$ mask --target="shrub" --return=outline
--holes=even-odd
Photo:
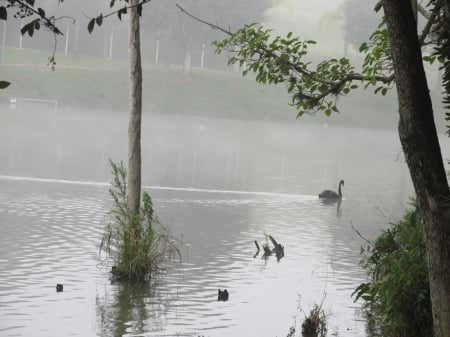
[[[432,336],[432,319],[425,245],[423,234],[422,220],[417,206],[414,201],[411,208],[407,209],[403,219],[397,223],[391,224],[391,228],[386,230],[364,251],[365,255],[362,261],[364,267],[368,272],[370,279],[369,283],[363,283],[354,291],[355,301],[361,298],[365,301],[365,306],[367,310],[369,319],[373,319],[377,323],[378,329],[384,336],[409,337]]]
[[[99,248],[105,250],[108,255],[113,257],[115,264],[112,269],[112,280],[124,279],[140,281],[148,279],[159,271],[164,261],[171,259],[176,255],[180,258],[180,252],[168,228],[159,221],[154,213],[153,204],[151,198],[147,192],[143,193],[140,214],[134,215],[128,210],[126,200],[126,170],[122,161],[117,164],[109,160],[112,168],[113,179],[112,186],[109,191],[113,199],[113,207],[109,213],[110,218],[105,227],[105,232]]]

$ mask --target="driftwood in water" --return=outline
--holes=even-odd
[[[269,235],[265,237],[267,238],[268,237],[272,243],[274,247],[275,248],[270,248],[268,243],[262,245],[264,253],[263,252],[262,258],[266,258],[274,254],[276,255],[278,262],[283,256],[284,258],[284,246],[283,246],[276,241],[271,235]],[[254,242],[257,248],[257,252],[254,256],[254,258],[259,255],[260,249],[258,242],[255,240]]]
[[[266,243],[264,246],[263,244],[263,248],[264,252],[263,257],[267,257],[272,255],[272,251]]]
[[[276,256],[278,261],[283,257],[284,257],[284,246],[283,246],[276,241],[273,237],[269,235],[270,236],[268,236],[274,246],[273,251],[274,252]]]
[[[256,246],[257,250],[257,251],[254,256],[254,258],[259,254],[260,250],[260,248],[258,242],[255,240],[254,242]]]

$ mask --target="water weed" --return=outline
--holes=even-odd
[[[113,201],[113,206],[109,214],[109,219],[105,226],[105,231],[99,248],[105,251],[108,257],[112,257],[114,262],[112,270],[112,280],[131,280],[140,281],[147,280],[162,270],[164,263],[178,257],[182,259],[178,246],[178,241],[173,238],[167,226],[159,221],[155,214],[151,197],[147,192],[143,192],[140,212],[137,216],[128,210],[126,199],[127,192],[126,181],[126,171],[123,162],[115,163],[110,160],[113,178],[109,191]]]

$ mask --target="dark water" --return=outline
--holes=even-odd
[[[351,294],[366,275],[358,265],[360,247],[363,242],[353,228],[371,240],[391,221],[400,217],[412,191],[410,181],[395,132],[389,131],[312,126],[296,121],[289,125],[195,118],[144,116],[143,143],[143,183],[152,196],[158,216],[184,244],[182,264],[170,266],[167,275],[152,286],[144,285],[110,284],[107,277],[110,265],[98,251],[106,213],[112,204],[107,192],[109,177],[108,159],[126,159],[126,115],[111,116],[104,113],[63,111],[57,116],[2,113],[0,154],[2,159],[0,166],[0,276],[0,336],[286,336],[291,326],[299,324],[315,303],[322,304],[328,318],[328,336],[364,336],[366,328],[359,303],[354,303]],[[265,243],[265,233],[273,236],[286,248],[283,260],[252,258],[256,251],[254,240]],[[325,205],[317,200],[317,193],[326,188],[335,188],[339,179],[345,179],[344,196],[339,217],[335,206]],[[217,288],[227,288],[231,294],[228,302],[217,302]],[[64,283],[64,292],[56,293],[55,284]]]

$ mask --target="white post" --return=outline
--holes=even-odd
[[[205,44],[202,44],[201,55],[201,59],[200,68],[203,69],[204,61],[204,54]]]
[[[109,56],[109,60],[112,60],[112,55],[113,45],[114,31],[114,27],[112,27],[111,30],[110,41]]]
[[[19,49],[22,49],[22,42],[23,36],[21,32],[19,31]],[[21,19],[21,23],[20,30],[23,28],[23,19]]]
[[[155,64],[158,64],[159,52],[159,40],[156,41],[156,45],[155,60]]]
[[[66,33],[65,50],[65,56],[69,55],[68,54],[68,49],[69,39],[70,27],[70,23],[68,23],[67,26]]]
[[[107,58],[108,42],[108,38],[107,33],[105,33],[104,40],[104,45],[103,58],[107,59],[105,58]]]
[[[6,21],[5,19],[3,26],[2,42],[1,47],[0,62],[0,66],[3,66],[4,64],[5,47],[6,33]]]

